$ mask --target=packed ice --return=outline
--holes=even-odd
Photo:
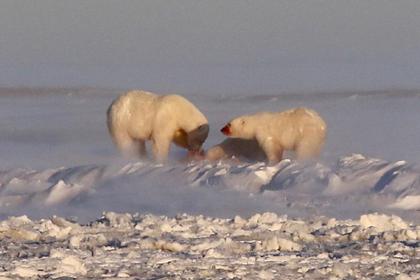
[[[275,279],[280,275],[285,279],[344,279],[385,279],[405,276],[405,279],[419,279],[419,253],[420,227],[409,223],[396,216],[389,216],[375,213],[361,216],[359,220],[338,220],[333,218],[319,217],[312,219],[293,219],[283,215],[267,212],[245,218],[238,216],[229,219],[181,214],[172,217],[147,214],[119,214],[112,212],[104,212],[102,217],[88,224],[78,224],[73,221],[54,216],[48,219],[32,220],[25,216],[11,217],[0,223],[1,249],[2,253],[0,274],[2,279],[35,278],[111,278],[153,279],[159,278],[196,279],[208,278],[217,279]]]

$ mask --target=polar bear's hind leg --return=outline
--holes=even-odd
[[[323,139],[316,135],[312,135],[312,136],[302,140],[298,145],[296,148],[296,153],[297,159],[301,160],[305,160],[319,156],[320,153],[323,145]]]
[[[141,144],[133,139],[127,134],[122,132],[117,132],[112,134],[112,138],[119,151],[126,157],[130,157],[137,156],[139,152],[140,149],[141,151]],[[144,153],[145,151],[145,146],[144,148]]]

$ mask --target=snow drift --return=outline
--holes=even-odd
[[[420,210],[420,169],[403,161],[391,162],[355,154],[340,158],[336,163],[329,165],[318,162],[310,162],[304,163],[286,159],[275,165],[269,166],[264,163],[200,162],[185,164],[176,163],[163,165],[146,162],[133,162],[124,164],[96,165],[88,165],[41,170],[13,169],[0,171],[0,207],[3,215],[29,213],[33,216],[50,214],[76,215],[82,218],[91,219],[106,210],[166,214],[184,212],[226,216],[239,214],[248,215],[260,211],[272,211],[290,214],[298,213],[306,215],[323,214],[341,217],[351,217],[371,211],[383,211]],[[402,215],[417,219],[416,211],[402,211]]]

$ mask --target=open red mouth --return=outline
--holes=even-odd
[[[228,136],[231,135],[230,124],[228,124],[225,126],[220,130],[223,134]]]

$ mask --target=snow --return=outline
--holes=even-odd
[[[14,89],[13,95],[3,88],[0,97],[0,231],[2,252],[0,278],[30,277],[132,277],[229,278],[276,279],[281,272],[285,279],[308,278],[379,278],[418,279],[418,253],[420,233],[420,150],[416,141],[420,136],[419,91],[321,93],[301,94],[211,96],[196,94],[187,95],[209,118],[211,130],[205,149],[224,140],[218,129],[228,120],[237,115],[264,110],[281,110],[298,106],[312,107],[325,118],[328,125],[327,142],[320,159],[298,163],[290,153],[279,164],[269,165],[263,162],[218,161],[184,162],[185,152],[173,146],[168,163],[158,164],[151,161],[126,161],[118,154],[106,130],[105,113],[109,103],[122,91],[94,89],[65,90],[45,89],[33,91]]]
[[[372,214],[368,214],[366,215],[362,215],[360,218],[360,223],[362,227],[366,228],[373,227],[380,231],[394,231],[408,228],[408,226],[400,217],[396,216],[391,216],[391,217],[384,215]]]
[[[353,277],[357,279],[396,277],[402,274],[408,279],[419,279],[418,261],[420,226],[411,225],[396,217],[376,214],[370,217],[371,221],[385,219],[405,223],[403,227],[385,228],[379,231],[365,224],[363,216],[358,220],[329,220],[325,217],[310,219],[294,219],[267,212],[244,218],[238,216],[233,219],[216,218],[179,214],[173,217],[144,214],[119,214],[106,211],[101,218],[83,226],[57,217],[32,221],[23,216],[24,223],[15,224],[19,218],[10,218],[2,222],[0,246],[2,252],[0,277],[35,277],[53,279],[60,277],[87,278],[133,277],[150,279],[162,277],[188,279],[217,278],[275,279],[281,274],[283,279],[317,279]],[[70,238],[62,239],[51,235],[51,225],[61,229],[71,228]],[[39,237],[36,241],[9,233],[11,227],[17,232],[24,230],[30,231]]]
[[[417,211],[420,207],[413,198],[419,196],[420,186],[419,179],[420,173],[416,167],[405,164],[388,162],[356,155],[340,158],[337,163],[330,166],[316,162],[302,163],[291,160],[283,160],[278,164],[269,166],[264,163],[196,162],[187,164],[171,163],[163,165],[151,163],[128,163],[120,165],[90,165],[66,168],[64,167],[37,171],[24,169],[4,171],[0,179],[2,190],[0,205],[3,215],[26,214],[36,217],[55,214],[77,216],[82,220],[95,219],[102,211],[111,210],[123,212],[143,211],[168,215],[179,213],[208,214],[225,217],[239,215],[250,215],[259,211],[272,211],[296,216],[326,215],[344,218],[353,218],[369,211],[382,211],[386,213],[395,213],[416,221],[420,219]],[[37,187],[33,188],[35,176]],[[402,203],[408,201],[413,203]]]

